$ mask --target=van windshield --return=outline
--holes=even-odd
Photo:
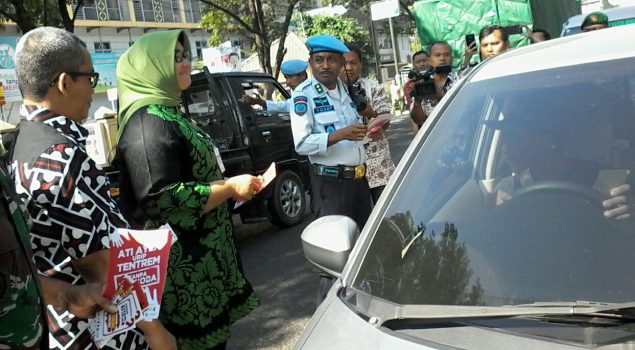
[[[635,190],[635,58],[611,61],[559,68],[491,79],[464,85],[442,113],[397,183],[398,188],[388,195],[389,204],[354,277],[352,288],[398,304],[475,305],[499,306],[543,302],[587,300],[606,302],[635,301],[635,270],[633,266],[635,239],[635,221],[602,206],[616,188]]]

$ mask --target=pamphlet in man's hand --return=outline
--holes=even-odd
[[[272,162],[270,166],[268,168],[261,176],[263,180],[262,186],[258,192],[262,191],[268,184],[272,182],[277,175],[276,166],[275,162]],[[235,209],[243,205],[246,201],[237,201],[235,204],[234,209]]]
[[[390,121],[391,117],[386,115],[382,115],[375,118],[371,121],[367,127],[367,133],[374,133],[380,131],[384,126],[384,125]]]
[[[140,230],[118,229],[110,235],[110,257],[109,272],[104,296],[110,299],[119,311],[113,315],[102,310],[97,313],[94,318],[89,320],[89,331],[97,348],[103,347],[113,336],[131,329],[141,320],[151,321],[158,318],[161,300],[167,272],[168,259],[171,245],[178,239],[169,225],[165,225],[155,230]]]
[[[382,131],[383,128],[391,119],[389,115],[381,115],[373,119],[367,126],[367,132],[365,138],[360,142],[365,145],[372,141],[371,135]]]

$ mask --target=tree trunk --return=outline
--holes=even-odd
[[[293,12],[294,8],[299,0],[290,0],[286,11],[285,18],[283,25],[283,32],[280,37],[275,60],[275,64],[273,70],[273,75],[276,80],[279,76],[280,70],[280,66],[283,59],[286,54],[285,43],[289,25]]]
[[[258,0],[248,0],[248,6],[252,21],[252,25],[256,32],[255,35],[255,40],[259,61],[260,66],[263,72],[270,74],[272,73],[270,54],[270,47],[271,47],[264,21],[264,15],[262,11],[262,3]]]
[[[3,15],[13,21],[20,29],[23,34],[37,27],[34,19],[29,16],[24,5],[22,0],[12,0],[11,3],[15,10],[15,14],[10,15],[4,12]]]
[[[64,27],[68,32],[74,32],[74,22],[76,14],[79,9],[83,4],[83,0],[77,1],[76,7],[72,19],[70,16],[66,6],[66,0],[57,0],[61,20]]]

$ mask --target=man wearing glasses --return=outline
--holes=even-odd
[[[89,132],[79,124],[87,118],[92,99],[93,90],[99,78],[93,67],[89,53],[84,43],[73,34],[57,28],[41,27],[26,33],[19,41],[16,49],[15,68],[24,102],[20,109],[21,118],[15,138],[7,149],[11,161],[12,175],[17,193],[26,204],[33,220],[30,238],[38,271],[52,278],[78,285],[93,282],[105,285],[109,262],[109,234],[128,225],[110,194],[110,185],[104,171],[86,154],[86,139]],[[92,343],[86,322],[61,309],[47,305],[51,349],[90,348]],[[146,336],[136,329],[116,336],[105,346],[109,349],[125,349],[168,348],[170,336],[158,322],[152,323],[138,323]],[[154,346],[156,339],[160,339],[160,345]]]
[[[285,78],[285,83],[293,93],[294,89],[308,78],[306,71],[308,64],[306,61],[294,59],[296,60],[288,60],[282,63],[280,68]],[[252,106],[256,103],[269,112],[284,112],[289,113],[291,109],[292,103],[290,99],[285,101],[275,102],[277,101],[264,100],[259,96],[254,97],[247,95],[243,95],[241,101]]]

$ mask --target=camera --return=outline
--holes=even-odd
[[[351,84],[348,85],[348,87],[350,96],[352,100],[355,105],[358,112],[365,110],[367,106],[366,95],[365,90],[362,88],[360,83]]]
[[[451,65],[441,65],[443,66],[430,67],[425,70],[420,72],[414,71],[410,71],[407,78],[415,80],[415,83],[412,90],[412,96],[417,99],[432,97],[436,95],[436,89],[435,82],[433,78],[434,74],[445,74],[450,73],[452,68]]]

